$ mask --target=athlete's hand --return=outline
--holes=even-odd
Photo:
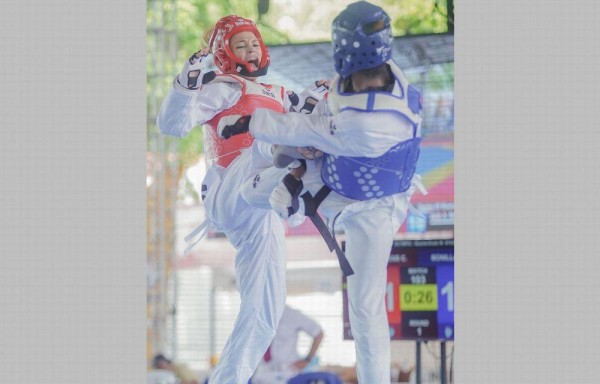
[[[209,48],[204,48],[195,53],[186,61],[182,70],[176,80],[180,86],[188,90],[195,90],[199,88],[202,83],[200,77],[201,72],[208,68],[208,67],[212,61]]]
[[[322,80],[317,80],[315,83],[315,87],[311,89],[313,96],[319,100],[321,100],[329,90],[330,88],[330,80],[326,80],[320,79]]]
[[[297,179],[291,174],[287,174],[279,185],[274,189],[269,198],[269,202],[271,206],[280,217],[284,219],[288,218],[298,211],[299,207],[299,196],[303,189],[303,181]]]
[[[322,157],[323,156],[323,152],[311,146],[307,146],[309,147],[298,147],[296,148],[296,152],[304,158],[304,159],[311,160],[317,159]]]
[[[301,360],[299,360],[295,362],[292,364],[296,369],[300,371],[304,369],[308,365],[310,361],[305,359]]]
[[[282,183],[273,190],[269,198],[269,202],[274,211],[283,219],[286,219],[290,217],[289,210],[291,209],[292,201],[292,196],[285,186]]]
[[[297,112],[308,114],[312,113],[317,103],[325,97],[329,90],[330,80],[319,80],[314,82],[314,84],[308,87],[299,95],[292,91],[288,91],[288,96],[292,104],[293,110]]]

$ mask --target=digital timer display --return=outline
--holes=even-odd
[[[388,319],[391,339],[398,340],[434,339],[447,340],[454,340],[454,242],[452,238],[448,240],[401,240],[395,241],[392,248],[387,270],[387,281],[385,301],[388,314]],[[343,295],[344,327],[344,339],[352,339],[348,313],[348,306],[345,277],[342,284]]]
[[[437,286],[433,284],[423,285],[407,285],[405,284],[400,286],[400,303],[399,308],[401,308],[405,311],[434,311],[438,309],[437,292]]]

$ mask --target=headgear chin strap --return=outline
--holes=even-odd
[[[217,22],[209,40],[209,46],[212,51],[215,65],[224,73],[231,74],[237,74],[250,77],[258,77],[266,74],[270,63],[270,58],[268,50],[263,41],[260,33],[256,25],[252,20],[246,19],[236,15],[230,15],[222,18]],[[262,56],[257,70],[254,65],[241,60],[233,54],[230,45],[230,39],[236,34],[245,31],[252,32],[256,37],[258,41],[262,52]]]

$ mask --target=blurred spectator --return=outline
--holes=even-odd
[[[275,336],[251,380],[253,384],[285,384],[289,379],[298,374],[310,363],[319,347],[324,336],[323,330],[319,324],[299,311],[286,305]],[[301,357],[297,350],[299,332],[305,332],[313,338],[312,344],[308,353],[305,357]]]
[[[328,372],[332,372],[339,376],[342,380],[344,384],[357,384],[356,366],[350,366],[329,365],[321,367],[321,369]]]
[[[342,380],[344,384],[358,384],[358,381],[356,373],[356,366],[350,366],[328,365],[320,368],[325,371],[337,374]],[[414,383],[414,379],[412,376],[415,366],[413,365],[409,367],[405,364],[393,363],[391,369],[391,379],[392,383]]]
[[[415,365],[408,366],[406,363],[401,364],[399,363],[392,363],[392,381],[400,383],[410,383],[415,381],[412,374],[415,368]]]
[[[180,384],[179,380],[173,372],[165,370],[159,369],[155,369],[147,372],[147,380],[146,384]]]
[[[162,354],[157,354],[153,359],[152,367],[156,369],[169,371],[173,372],[178,379],[180,384],[200,384],[197,375],[189,368],[185,364],[179,363],[175,363],[168,359]]]

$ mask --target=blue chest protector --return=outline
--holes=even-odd
[[[389,61],[390,66],[399,86],[400,95],[394,95],[384,92],[367,92],[352,94],[341,92],[339,78],[334,79],[328,98],[329,107],[333,114],[339,113],[345,110],[355,110],[367,113],[380,111],[393,112],[400,115],[411,123],[413,127],[413,137],[395,145],[382,155],[375,158],[325,155],[321,173],[322,181],[335,192],[352,199],[359,200],[365,200],[383,197],[403,192],[409,189],[417,164],[421,139],[418,134],[421,119],[420,116],[421,104],[419,91],[410,85],[400,70],[393,62]]]
[[[419,155],[419,149],[421,138],[414,138],[397,144],[382,156],[375,158],[338,156],[326,155],[321,172],[322,181],[334,191],[344,196],[357,200],[365,200],[382,197],[403,192],[409,189]]]

